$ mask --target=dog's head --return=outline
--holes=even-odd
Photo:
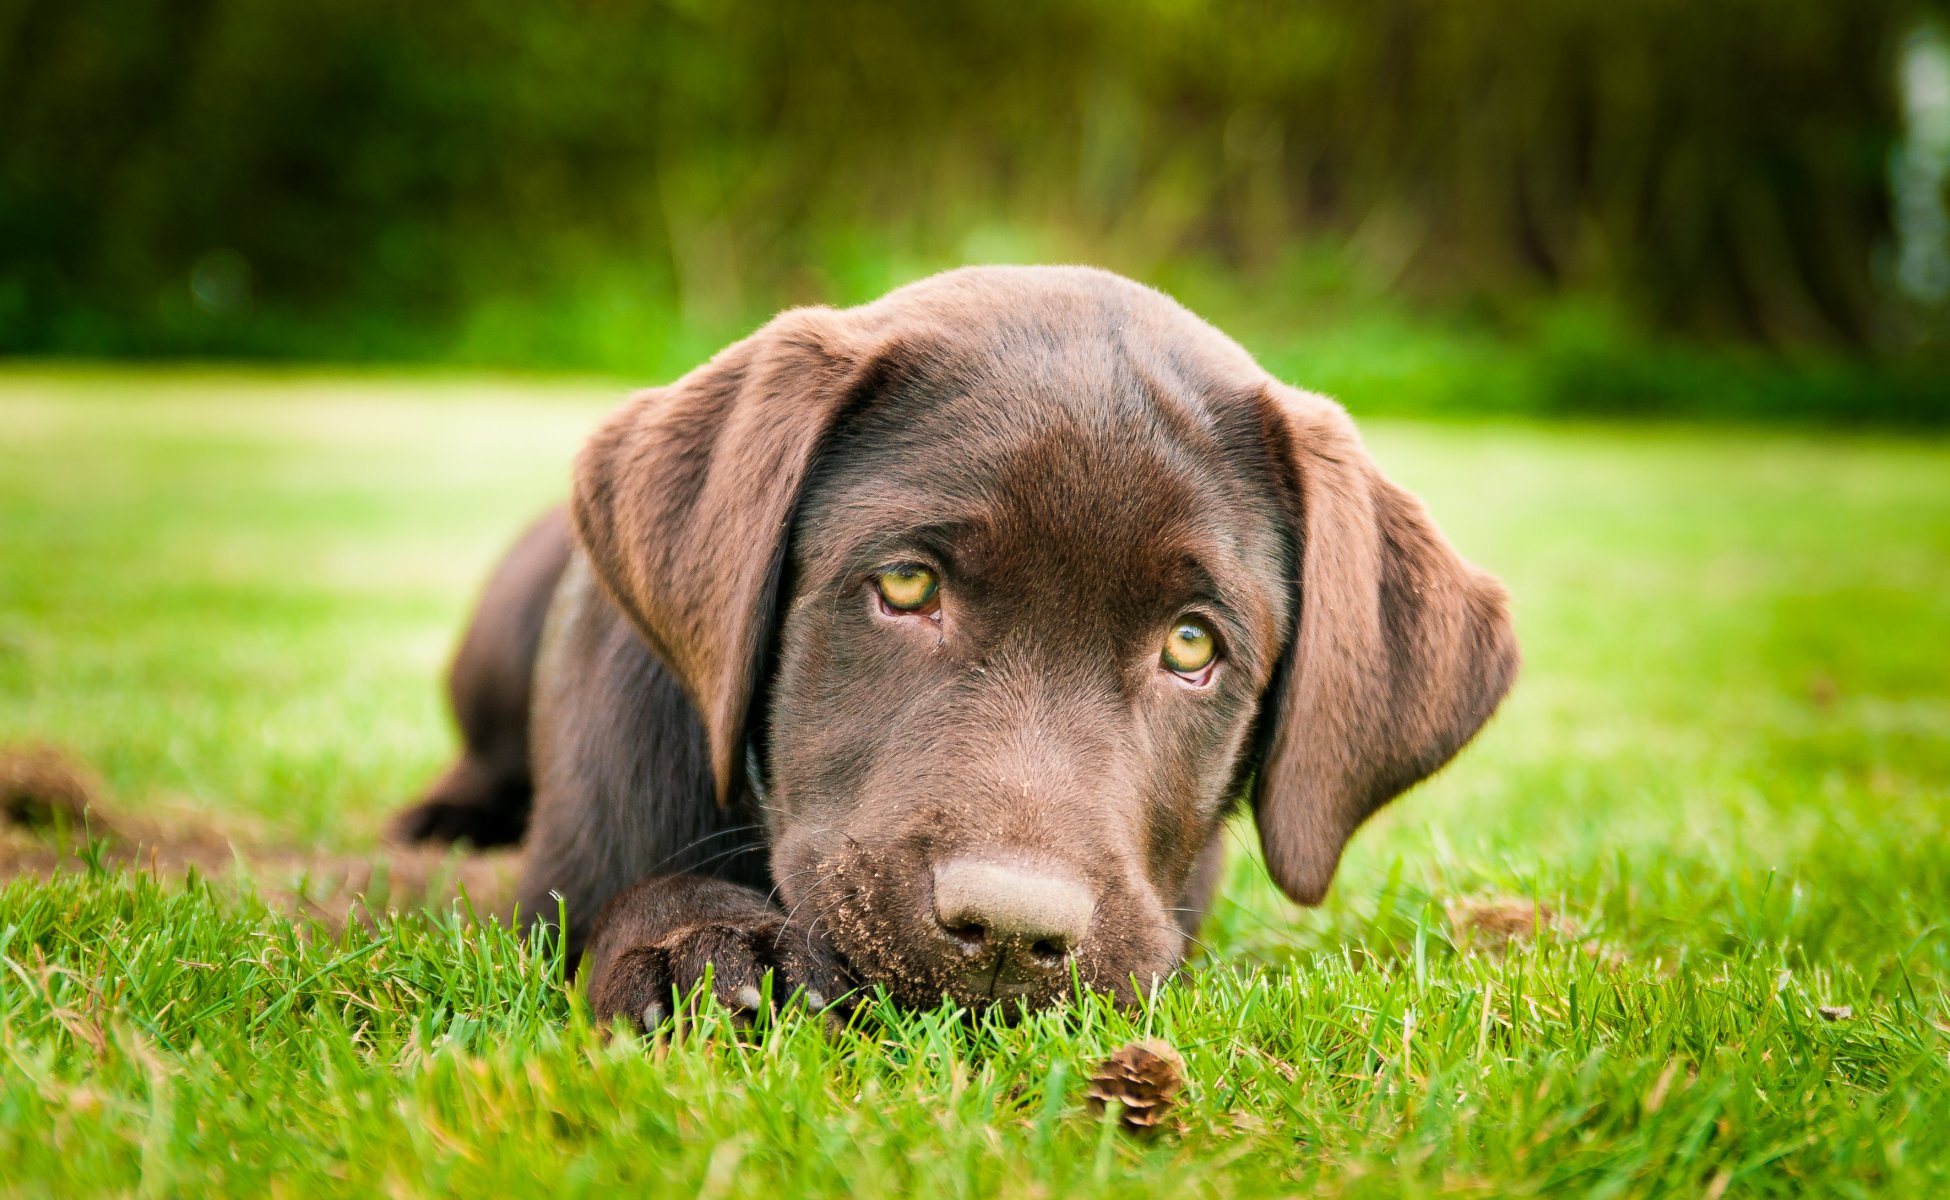
[[[607,422],[579,459],[573,508],[580,539],[608,589],[683,684],[703,719],[721,801],[749,789],[761,800],[779,891],[862,975],[908,1002],[1051,999],[1078,980],[1123,994],[1169,972],[1184,950],[1179,909],[1195,864],[1234,802],[1251,800],[1271,874],[1291,897],[1311,904],[1325,892],[1347,838],[1375,809],[1446,762],[1488,718],[1513,678],[1517,657],[1501,587],[1456,555],[1415,499],[1380,476],[1339,406],[1274,382],[1236,345],[1162,295],[1112,275],[1084,269],[988,268],[939,275],[858,309],[790,311],[675,384],[638,395]]]

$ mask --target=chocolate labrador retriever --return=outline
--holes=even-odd
[[[1049,1003],[1079,983],[1128,997],[1174,970],[1219,878],[1227,814],[1250,804],[1273,879],[1298,902],[1318,902],[1352,833],[1374,810],[1448,761],[1488,719],[1513,679],[1518,657],[1502,588],[1455,553],[1416,499],[1380,475],[1340,406],[1273,380],[1237,345],[1161,294],[1101,270],[979,267],[928,278],[855,310],[791,310],[672,385],[639,393],[606,420],[577,459],[571,503],[530,528],[490,582],[449,680],[465,753],[397,827],[409,839],[527,842],[522,910],[551,920],[565,898],[570,954],[588,949],[596,1013],[652,1024],[711,967],[717,998],[740,1009],[800,990],[814,1006],[860,985],[882,985],[901,1004]]]

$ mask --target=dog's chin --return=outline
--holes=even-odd
[[[971,970],[951,957],[952,952],[913,951],[904,933],[876,927],[850,906],[843,906],[829,935],[830,943],[864,989],[881,988],[901,1008],[926,1011],[946,1001],[977,1014],[992,1009],[1011,1015],[1055,1007],[1093,993],[1110,995],[1120,1004],[1132,1004],[1171,975],[1177,965],[1170,957],[1121,967],[1094,958],[1085,946],[1066,963],[1040,979],[1002,979],[995,971]]]

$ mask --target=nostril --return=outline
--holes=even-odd
[[[1033,956],[1044,965],[1054,965],[1067,956],[1069,949],[1067,942],[1053,939],[1042,939],[1033,943],[1030,949]]]
[[[1093,890],[1073,876],[1019,863],[965,856],[936,864],[933,869],[933,910],[939,928],[967,957],[988,962],[994,955],[997,968],[1013,973],[1037,974],[1059,970],[1086,936],[1095,906]]]

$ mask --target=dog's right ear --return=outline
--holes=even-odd
[[[1497,580],[1465,561],[1440,532],[1419,500],[1387,479],[1373,463],[1345,410],[1326,398],[1274,383],[1263,394],[1263,409],[1301,557],[1295,593],[1299,614],[1283,677],[1262,715],[1268,737],[1254,792],[1256,818],[1269,871],[1289,897],[1306,904],[1318,903],[1328,888],[1348,838],[1381,805],[1446,764],[1489,718],[1512,683],[1520,659],[1505,592]]]
[[[720,804],[729,800],[743,775],[742,745],[764,644],[773,621],[788,532],[799,491],[819,446],[852,397],[863,388],[872,357],[860,351],[838,311],[812,308],[788,311],[671,385],[639,392],[606,419],[576,459],[571,509],[578,538],[603,584],[680,683],[703,721]]]

